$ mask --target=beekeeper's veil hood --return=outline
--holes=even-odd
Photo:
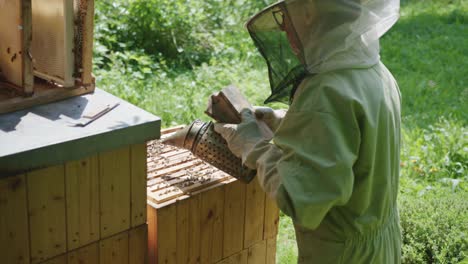
[[[362,68],[369,67],[377,63],[379,59],[379,38],[398,20],[399,6],[399,0],[286,0],[277,3],[265,9],[254,16],[247,22],[247,28],[256,45],[266,60],[269,70],[269,76],[272,93],[265,103],[275,101],[288,102],[292,93],[303,78],[308,74],[313,74],[345,68]]]

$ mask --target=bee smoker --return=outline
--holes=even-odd
[[[164,140],[162,143],[190,150],[193,154],[203,160],[217,168],[229,174],[242,182],[248,183],[256,176],[256,171],[243,166],[241,159],[236,157],[229,149],[227,143],[222,136],[214,131],[214,126],[212,122],[204,122],[199,120],[195,120],[189,125]]]

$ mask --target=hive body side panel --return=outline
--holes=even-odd
[[[263,240],[251,246],[248,250],[248,254],[247,263],[250,264],[266,264],[266,257],[267,247],[266,249],[267,244],[265,240]]]
[[[147,257],[147,242],[148,240],[147,225],[145,224],[141,226],[133,229],[129,231],[129,264],[142,264],[147,263],[148,258]]]
[[[201,226],[200,215],[200,195],[195,195],[197,196],[192,196],[189,200],[189,230],[190,230],[188,239],[189,243],[189,261],[186,263],[193,264],[200,263],[200,230]]]
[[[67,264],[67,255],[63,254],[64,255],[61,255],[45,261],[40,263],[43,264]]]
[[[177,256],[176,254],[177,263],[189,263],[189,250],[190,244],[189,235],[190,231],[189,222],[189,209],[190,205],[188,200],[178,202],[175,206],[176,208],[176,222],[177,250]]]
[[[0,180],[0,251],[1,261],[8,263],[29,263],[29,232],[27,217],[26,183],[24,174],[17,176]]]
[[[219,262],[217,263],[220,264],[247,264],[248,258],[248,250],[243,250],[231,256],[226,258]]]
[[[66,163],[65,168],[67,204],[67,220],[68,242],[68,251],[98,240],[100,236],[99,235],[99,172],[98,159],[96,155],[91,157]]]
[[[201,219],[201,228],[200,232],[201,240],[200,247],[201,263],[214,263],[222,259],[223,251],[223,230],[224,208],[224,187],[222,186],[208,191],[201,194],[201,207],[200,211]]]
[[[29,206],[28,211],[29,215],[31,250],[31,261],[35,263],[66,252],[66,225],[65,200],[64,167],[65,166],[61,165],[34,171],[27,174],[27,183]]]
[[[23,54],[22,50],[23,44],[21,25],[22,17],[22,0],[9,0],[7,1],[0,1],[0,70],[6,79],[10,82],[18,86],[23,86],[23,66],[22,62]]]
[[[277,239],[278,238],[274,237],[267,240],[267,246],[266,251],[267,249],[266,256],[266,263],[269,264],[276,264],[276,253]]]
[[[97,242],[78,249],[69,253],[68,254],[68,264],[99,264],[99,243]]]
[[[141,144],[131,146],[131,213],[131,226],[135,227],[146,223],[146,199],[147,161],[147,157],[146,142]]]
[[[265,218],[263,239],[268,239],[276,236],[278,232],[279,216],[279,209],[275,201],[272,199],[267,195],[266,194],[265,203]]]
[[[158,263],[163,264],[168,264],[177,263],[177,257],[176,259],[177,249],[177,230],[177,222],[176,220],[177,212],[175,204],[168,206],[164,207],[157,210],[157,242],[156,246],[158,251],[157,253]]]
[[[125,232],[100,241],[100,246],[99,250],[100,258],[100,263],[105,264],[103,263],[122,264],[129,264],[129,245],[128,232]]]
[[[245,192],[246,188],[245,184],[237,181],[225,186],[224,223],[223,252],[223,257],[229,256],[237,252],[240,252],[243,248],[244,234],[245,200]]]
[[[147,207],[147,212],[148,234],[148,259],[149,263],[153,264],[157,263],[158,258],[157,239],[157,212],[155,208],[148,204]]]
[[[247,248],[263,239],[264,224],[265,210],[265,194],[257,180],[255,180],[246,186],[246,204],[245,227],[244,244],[244,248]]]
[[[101,237],[104,238],[128,229],[130,228],[130,151],[129,147],[124,147],[119,149],[99,154],[100,198],[100,207],[101,215],[100,219]]]

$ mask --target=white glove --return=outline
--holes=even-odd
[[[257,143],[271,140],[272,136],[272,132],[255,118],[253,112],[246,109],[241,112],[242,121],[239,125],[234,124],[214,123],[214,130],[222,136],[227,142],[229,148],[233,154],[242,159],[242,162],[245,163],[247,157]]]
[[[273,131],[276,131],[284,117],[287,111],[285,109],[275,110],[271,109],[273,108],[258,106],[254,107],[255,111],[255,115],[257,119],[261,120],[266,123],[269,128]]]

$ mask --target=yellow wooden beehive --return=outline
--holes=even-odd
[[[274,202],[262,190],[256,179],[249,184],[242,183],[195,157],[188,151],[169,146],[165,146],[154,141],[149,144],[148,167],[148,229],[149,263],[153,264],[172,263],[199,263],[208,264],[217,263],[221,264],[234,263],[256,264],[275,263],[277,229],[278,231],[279,210]]]
[[[94,0],[9,0],[0,2],[0,113],[8,112],[94,91],[94,82],[92,74],[93,19],[94,13]]]
[[[82,159],[6,178],[0,180],[0,263],[145,263],[147,254],[146,195],[144,191],[146,183],[146,144],[139,144],[101,153]]]

